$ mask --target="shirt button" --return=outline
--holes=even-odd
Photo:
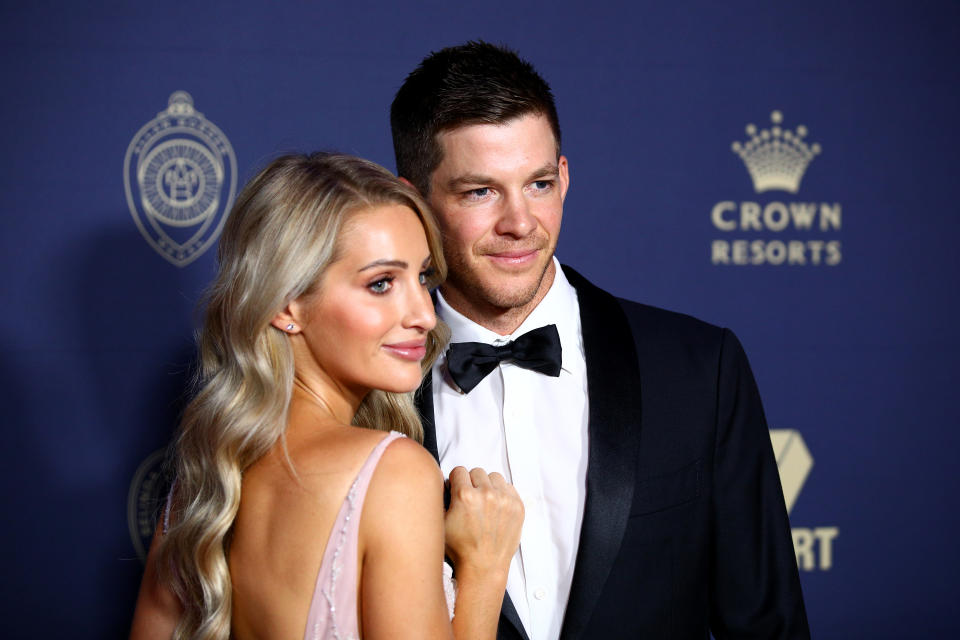
[[[534,594],[535,599],[539,600],[543,600],[546,596],[546,591],[544,588],[540,587],[540,588],[535,589]]]

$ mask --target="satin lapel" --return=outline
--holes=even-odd
[[[505,592],[501,612],[500,622],[498,626],[498,639],[509,640],[514,638],[518,638],[522,640],[529,640],[516,610],[509,595]],[[505,621],[513,628],[511,629],[503,629]]]
[[[560,636],[561,640],[581,639],[621,546],[633,497],[640,430],[640,376],[634,339],[624,312],[614,297],[595,287],[570,268],[563,267],[578,296],[587,369],[589,408],[589,455],[587,472],[585,510],[571,591]]]
[[[420,415],[424,433],[423,446],[439,461],[438,447],[435,424],[435,419],[432,388],[432,370],[425,375],[420,387],[416,392],[414,397],[415,403]],[[517,612],[508,594],[505,593],[501,613],[500,627],[505,622],[513,627],[514,633],[505,633],[504,637],[511,638],[518,637],[524,640],[528,639]],[[445,506],[449,499],[445,494]]]
[[[427,372],[422,381],[421,385],[416,392],[414,398],[415,404],[419,412],[424,432],[424,438],[423,445],[433,456],[439,462],[439,457],[434,418],[434,412],[432,388],[432,369]]]

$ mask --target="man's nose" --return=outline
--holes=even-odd
[[[521,194],[510,194],[504,199],[499,218],[494,230],[500,235],[507,235],[519,238],[525,237],[537,228],[537,219],[532,213],[528,199]]]

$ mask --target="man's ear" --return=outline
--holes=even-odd
[[[569,172],[569,164],[567,159],[565,156],[561,155],[558,160],[558,168],[561,191],[561,201],[565,200],[566,194],[569,188],[570,181]]]
[[[302,328],[296,317],[295,310],[295,303],[291,302],[282,310],[275,315],[270,324],[284,332],[290,334],[295,334],[300,332]]]
[[[411,181],[404,177],[398,175],[398,179],[403,183],[413,188],[419,193],[419,191],[416,187]]]

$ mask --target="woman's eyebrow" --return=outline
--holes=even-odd
[[[405,269],[409,266],[407,262],[399,260],[379,259],[368,264],[360,268],[358,271],[364,271],[372,268],[388,266],[389,267],[395,267]]]

